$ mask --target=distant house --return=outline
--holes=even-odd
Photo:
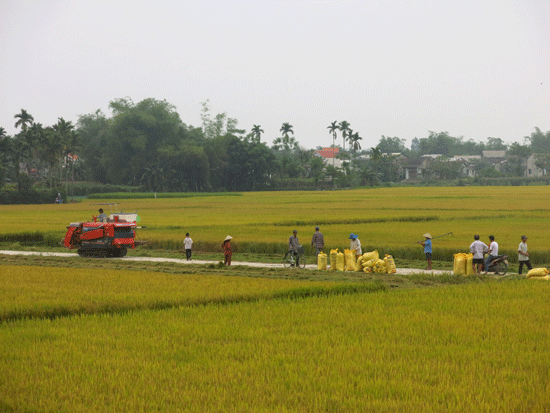
[[[476,161],[481,161],[481,155],[465,155],[463,156],[455,156],[450,160],[461,162],[461,175],[469,177],[476,177]]]
[[[506,155],[506,150],[488,150],[486,151],[482,151],[482,158],[491,164],[492,164],[495,169],[499,172],[505,172],[507,162]]]
[[[319,150],[315,151],[314,155],[322,158],[326,166],[331,165],[337,168],[341,168],[342,164],[342,160],[337,158],[337,156],[339,153],[339,147],[326,147]]]
[[[547,171],[536,166],[536,160],[537,154],[534,154],[530,155],[526,162],[525,170],[524,171],[524,176],[527,177],[534,177],[545,176],[547,173]]]
[[[424,179],[427,176],[426,171],[429,164],[435,159],[442,156],[441,154],[430,154],[424,155],[418,158],[413,158],[405,159],[402,161],[404,177],[404,181],[416,181]]]
[[[482,158],[489,159],[504,159],[506,156],[506,151],[504,150],[486,150],[482,151]]]

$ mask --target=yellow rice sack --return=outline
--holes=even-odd
[[[373,272],[373,268],[371,267],[363,267],[363,271],[366,273],[371,273]]]
[[[465,255],[467,254],[462,253],[461,253],[454,254],[453,270],[453,274],[456,275],[463,274],[461,275],[466,275],[466,262]]]
[[[362,263],[363,267],[366,268],[373,268],[376,262],[377,261],[373,259],[371,260],[363,260]]]
[[[378,260],[379,258],[379,254],[377,250],[374,250],[374,251],[363,254],[363,259],[364,261],[373,260]]]
[[[469,253],[471,254],[466,254],[466,276],[470,276],[475,275],[473,268],[473,254]]]
[[[330,252],[330,270],[335,271],[336,269],[337,259],[338,249],[332,249]]]
[[[344,271],[345,269],[345,263],[344,254],[340,252],[337,253],[336,262],[336,270],[340,271]]]
[[[376,273],[387,273],[387,269],[385,261],[381,259],[377,259],[379,260],[376,260],[373,270]]]
[[[318,265],[317,269],[320,270],[326,270],[327,268],[327,255],[322,252],[318,255]]]
[[[349,250],[350,249],[345,249],[344,253],[345,259],[345,271],[355,271],[356,267],[356,262],[355,251]]]
[[[384,259],[388,273],[396,273],[396,267],[395,262],[392,256],[387,254],[386,254]]]
[[[363,256],[360,256],[357,258],[355,271],[358,272],[362,270],[363,268],[362,264],[363,262]]]
[[[550,280],[550,275],[545,275],[545,276],[529,277],[529,279],[534,280]]]
[[[545,276],[549,274],[549,272],[547,268],[534,268],[530,270],[529,270],[527,274],[526,275],[527,278],[536,277],[541,277]]]

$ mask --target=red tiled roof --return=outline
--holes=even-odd
[[[315,152],[319,154],[319,155],[326,159],[330,158],[334,158],[339,152],[339,148],[335,147],[328,147],[326,148],[322,148],[322,150],[319,150]]]

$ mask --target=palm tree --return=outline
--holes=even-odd
[[[284,123],[283,123],[280,129],[280,130],[285,138],[288,139],[288,133],[290,133],[294,134],[293,130],[293,126],[291,125],[287,122],[286,122]]]
[[[339,129],[337,121],[333,121],[327,128],[329,129],[329,133],[332,134],[333,138],[333,148],[334,148],[337,135],[336,131]],[[335,158],[333,156],[333,167],[334,165],[334,160]]]
[[[348,140],[350,144],[351,149],[355,152],[361,149],[361,145],[360,145],[359,141],[362,140],[362,137],[360,137],[358,132],[355,132],[349,136]]]
[[[26,110],[22,109],[21,108],[21,113],[19,114],[14,115],[14,118],[18,119],[16,123],[15,124],[15,128],[20,127],[23,132],[26,132],[28,127],[34,120],[33,116],[29,114]]]
[[[348,134],[348,131],[350,131],[350,126],[349,122],[345,121],[341,121],[338,127],[341,132],[342,132],[343,142],[343,152],[345,149],[345,144],[346,138]]]
[[[361,184],[370,184],[370,186],[374,186],[376,184],[380,183],[380,174],[375,171],[370,164],[365,164],[365,166],[359,170],[359,176],[361,180]]]
[[[260,128],[262,127],[259,125],[253,125],[253,127],[251,130],[253,134],[254,138],[255,141],[259,143],[260,142],[261,134],[264,133],[264,130]]]
[[[375,164],[379,162],[381,160],[382,154],[381,150],[377,147],[371,147],[372,154],[371,155],[371,159]]]

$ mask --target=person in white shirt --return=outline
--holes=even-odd
[[[480,274],[482,267],[484,263],[483,256],[484,251],[488,250],[488,246],[486,244],[479,240],[480,236],[476,234],[474,237],[475,241],[470,245],[470,251],[473,255],[472,267],[475,274]]]
[[[193,241],[190,237],[190,233],[186,233],[186,237],[184,240],[184,246],[186,254],[187,261],[190,261],[191,259],[192,251],[192,247]]]
[[[518,256],[519,268],[518,272],[520,276],[522,273],[523,266],[526,265],[530,271],[532,269],[532,265],[530,261],[528,250],[526,242],[528,238],[527,236],[523,235],[521,237],[521,242],[518,247]]]
[[[361,244],[358,238],[358,235],[351,233],[349,239],[351,240],[350,243],[350,250],[355,251],[356,258],[363,254],[362,253]]]
[[[488,256],[485,263],[485,275],[486,273],[487,275],[490,264],[498,255],[499,246],[497,242],[495,241],[495,237],[492,235],[489,236],[490,243],[488,251]]]

